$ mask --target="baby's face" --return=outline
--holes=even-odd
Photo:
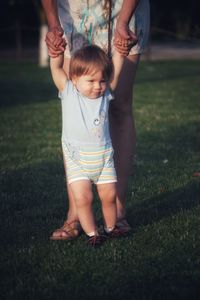
[[[73,84],[74,84],[79,92],[84,96],[91,99],[95,99],[103,95],[105,91],[107,86],[107,82],[103,76],[101,71],[98,71],[91,74],[82,75],[82,76],[72,79]]]

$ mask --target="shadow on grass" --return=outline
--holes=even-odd
[[[180,273],[174,272],[174,262],[170,257],[165,266],[165,256],[159,257],[160,261],[156,262],[154,257],[144,257],[144,263],[137,253],[134,237],[130,237],[129,241],[113,241],[110,245],[106,245],[102,251],[108,254],[108,258],[101,252],[93,252],[84,248],[84,242],[82,237],[70,243],[49,243],[49,236],[51,231],[61,225],[64,218],[67,206],[63,168],[61,162],[41,163],[40,164],[16,171],[4,172],[1,177],[1,213],[0,223],[2,255],[3,289],[5,296],[12,292],[19,299],[66,299],[70,294],[70,299],[102,299],[106,299],[106,295],[109,295],[109,299],[117,300],[126,299],[185,299],[196,294],[199,290],[198,277],[193,271],[185,273],[182,265]],[[128,217],[132,226],[136,229],[141,226],[145,226],[180,213],[180,212],[193,210],[200,202],[199,196],[200,188],[198,182],[192,182],[184,187],[146,200],[138,204],[133,204],[132,208],[128,210]],[[158,263],[162,263],[165,270],[159,273],[160,267]],[[137,257],[126,257],[133,251]],[[98,297],[99,291],[103,296],[102,297]],[[77,273],[77,268],[82,271]],[[37,280],[38,275],[41,282]],[[88,295],[85,298],[81,295]]]
[[[135,227],[152,223],[160,220],[165,217],[171,216],[182,211],[191,209],[200,204],[200,183],[198,179],[191,176],[192,174],[199,171],[199,150],[200,146],[198,137],[200,131],[199,124],[195,121],[188,121],[184,124],[168,125],[168,130],[162,130],[161,126],[156,130],[149,132],[144,132],[139,135],[138,140],[138,146],[136,164],[133,168],[132,189],[137,191],[141,184],[151,191],[155,186],[160,186],[161,190],[166,186],[169,187],[179,180],[180,177],[184,178],[184,173],[187,178],[187,185],[175,190],[168,192],[162,192],[157,195],[135,204],[129,209],[128,216],[131,224]]]
[[[160,194],[159,196],[152,197],[140,203],[135,204],[128,210],[127,215],[131,225],[134,228],[151,224],[159,221],[167,217],[171,217],[180,213],[191,210],[200,204],[200,184],[198,181],[194,181],[189,184],[174,191]]]
[[[43,240],[48,238],[51,231],[62,224],[62,222],[65,217],[67,209],[67,197],[65,187],[65,181],[62,163],[45,163],[16,171],[1,173],[1,212],[0,229],[6,228],[6,237],[1,231],[2,245],[11,244],[25,243],[33,239]],[[166,217],[170,217],[182,211],[190,210],[200,204],[200,187],[199,183],[194,181],[186,186],[171,192],[162,194],[145,200],[140,203],[133,203],[127,213],[128,218],[131,224],[134,228],[147,225],[160,220]],[[98,210],[99,203],[94,206]]]
[[[52,230],[60,226],[65,216],[67,208],[67,201],[63,165],[61,158],[44,162],[14,171],[5,171],[0,174],[1,196],[0,230],[2,251],[3,291],[7,299],[13,299],[6,296],[12,294],[18,299],[67,299],[70,295],[70,299],[84,299],[83,294],[87,295],[87,299],[106,299],[106,295],[112,300],[131,299],[168,299],[189,299],[199,293],[199,275],[195,264],[186,272],[188,255],[185,251],[179,263],[179,248],[173,249],[173,257],[161,253],[155,257],[153,253],[157,251],[157,245],[148,250],[151,255],[143,254],[145,246],[145,239],[143,244],[135,242],[134,235],[127,240],[113,241],[98,252],[92,252],[84,248],[84,238],[80,238],[70,243],[49,243],[49,236]],[[134,203],[134,198],[127,212],[131,224],[136,231],[140,226],[147,226],[186,211],[191,211],[200,204],[200,185],[195,179],[185,186],[167,193],[163,193],[144,200],[140,197],[139,202]],[[143,177],[139,176],[137,180],[137,186],[143,182]],[[146,165],[140,169],[144,175]],[[102,297],[95,296],[101,291]],[[186,157],[181,153],[181,160]],[[175,263],[179,266],[177,272]],[[97,204],[94,209],[97,213]],[[165,179],[165,172],[162,177]]]
[[[62,220],[66,213],[67,203],[65,186],[64,173],[61,163],[45,163],[16,171],[1,173],[1,217],[0,221],[1,225],[1,230],[6,227],[7,234],[5,235],[1,232],[1,239],[3,236],[2,244],[13,244],[20,243],[24,244],[32,239],[46,239],[48,238],[52,228],[57,225],[61,225]]]

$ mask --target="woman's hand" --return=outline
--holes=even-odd
[[[48,48],[49,56],[50,56],[54,58],[58,56],[62,53],[64,52],[67,43],[63,37],[64,30],[60,27],[52,27],[48,32],[45,40]]]
[[[136,44],[138,40],[136,35],[129,29],[129,25],[127,23],[121,22],[118,18],[114,35],[114,44],[118,52],[124,56],[127,56],[129,53],[132,47]]]

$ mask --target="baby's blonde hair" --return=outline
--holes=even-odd
[[[94,73],[98,71],[101,71],[103,76],[107,82],[108,81],[109,81],[113,73],[113,64],[112,62],[107,55],[102,49],[95,45],[90,45],[92,46],[86,46],[76,51],[72,57],[70,61],[69,72],[69,77],[71,80],[75,77],[80,77],[80,76]]]

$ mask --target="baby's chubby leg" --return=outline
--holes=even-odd
[[[92,208],[93,196],[92,189],[92,185],[90,181],[88,180],[80,180],[70,183],[71,192],[73,193],[73,194],[75,201],[78,217],[83,230],[89,236],[97,234],[97,231]]]
[[[107,183],[103,184],[97,184],[97,189],[102,205],[102,210],[105,226],[108,230],[112,230],[115,226],[117,218],[116,196],[116,183]]]

